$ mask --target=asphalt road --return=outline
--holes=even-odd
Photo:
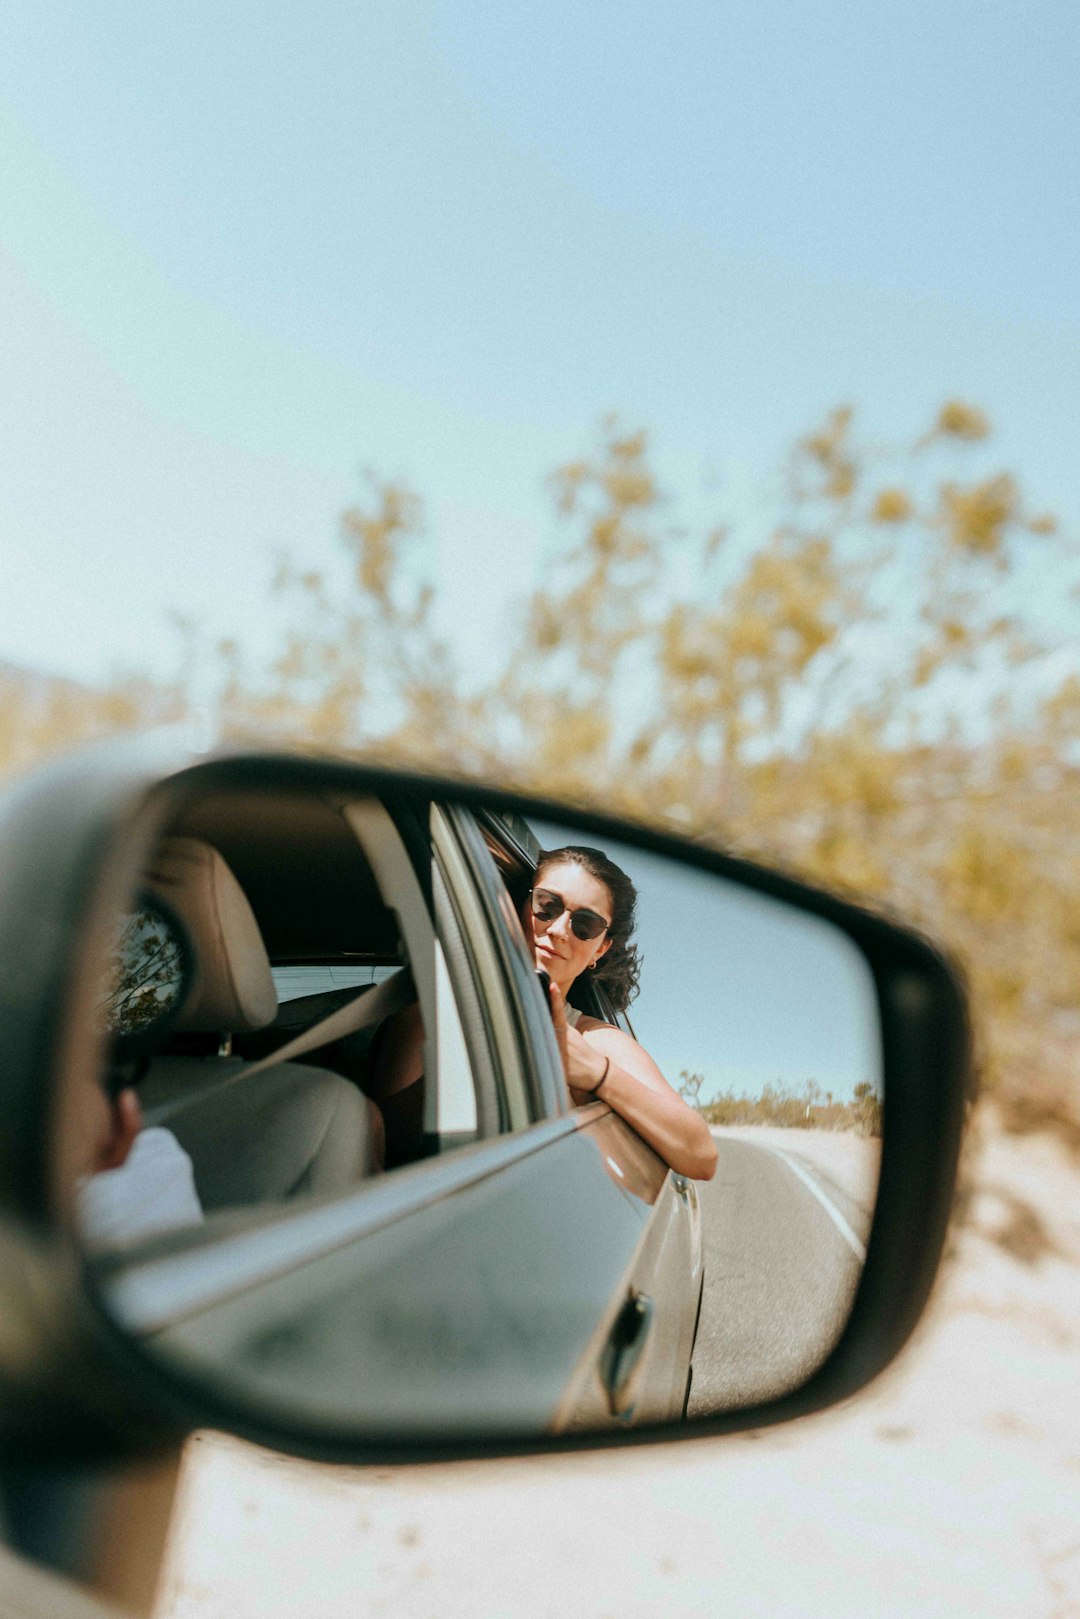
[[[866,1241],[871,1211],[858,1205],[806,1156],[738,1139],[720,1137],[718,1169],[712,1182],[700,1186],[706,1279],[696,1350],[689,1417],[750,1405],[801,1384],[822,1361],[844,1326],[862,1265],[857,1249]]]

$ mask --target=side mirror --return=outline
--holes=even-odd
[[[84,1375],[113,1406],[143,1435],[210,1424],[292,1452],[353,1460],[532,1449],[733,1430],[811,1411],[856,1391],[897,1353],[921,1312],[938,1262],[950,1205],[969,1066],[964,1000],[949,965],[917,934],[778,873],[650,829],[523,796],[326,760],[234,755],[162,769],[131,743],[95,750],[22,783],[0,806],[0,1027],[5,1043],[4,1243],[29,1233],[65,1300]]]

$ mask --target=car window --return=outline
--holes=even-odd
[[[416,988],[418,1025],[422,1025],[422,1124],[425,1154],[438,1153],[476,1139],[479,1116],[473,1070],[443,943],[435,924],[431,866],[418,877],[400,828],[381,804],[371,801],[349,805],[344,811],[373,870],[383,900],[396,917]],[[385,1114],[387,1098],[380,1101]]]
[[[471,964],[471,979],[481,994],[506,1129],[521,1129],[562,1112],[565,1106],[565,1093],[559,1056],[550,1021],[517,918],[517,906],[491,854],[486,833],[471,812],[459,805],[433,812],[433,839]]]
[[[384,982],[398,971],[398,964],[377,965],[338,962],[271,965],[271,972],[280,1005],[302,997],[323,993],[338,989],[359,988]]]

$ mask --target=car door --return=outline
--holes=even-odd
[[[669,1401],[681,1397],[684,1409],[689,1397],[692,1359],[705,1282],[701,1210],[696,1182],[658,1162],[664,1178],[654,1198],[648,1198],[652,1210],[647,1230],[636,1261],[632,1289],[654,1305],[657,1317],[654,1332],[652,1383],[666,1386]],[[594,1001],[593,1014],[617,1025],[633,1036],[632,1022],[625,1012],[616,1012],[608,1001],[602,985],[587,982],[581,995]],[[627,1136],[633,1136],[637,1147],[645,1147],[624,1122],[612,1115],[612,1122],[620,1127],[623,1158],[631,1155]]]
[[[643,1229],[629,1269],[613,1295],[618,1308],[606,1315],[564,1398],[562,1421],[632,1420],[640,1411],[667,1416],[681,1412],[688,1390],[691,1359],[703,1283],[700,1211],[695,1184],[671,1171],[626,1123],[601,1103],[571,1111],[579,1118],[583,1135],[596,1148],[597,1168],[614,1181],[642,1217]],[[525,1037],[535,1040],[549,1061],[553,1044],[550,1017],[518,924],[516,906],[529,884],[540,846],[523,818],[485,815],[478,821],[466,810],[447,811],[478,890],[488,893],[487,924],[498,932],[507,966],[519,964],[520,994],[528,1013]],[[586,980],[573,988],[581,1008],[634,1034],[625,1013],[615,1013],[599,984]],[[560,1109],[570,1104],[559,1073],[555,1081]]]

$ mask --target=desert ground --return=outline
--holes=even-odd
[[[970,1201],[927,1319],[898,1365],[870,1391],[837,1412],[734,1438],[561,1458],[385,1469],[337,1469],[287,1459],[207,1432],[190,1441],[158,1608],[159,1619],[328,1619],[347,1613],[410,1619],[566,1619],[638,1619],[661,1612],[808,1619],[975,1615],[1007,1619],[1061,1619],[1080,1614],[1080,1171],[1053,1139],[1007,1139],[983,1116],[968,1158]],[[839,1177],[866,1154],[824,1139],[816,1145]]]

